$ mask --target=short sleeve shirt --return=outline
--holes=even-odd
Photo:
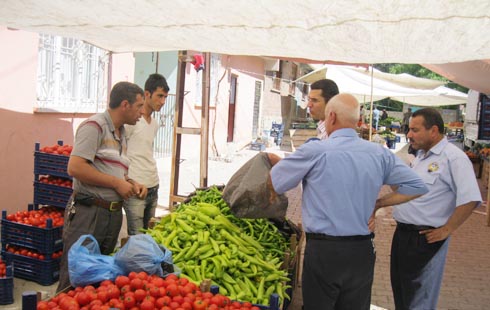
[[[80,124],[76,133],[74,146],[71,155],[80,157],[86,159],[94,168],[103,173],[114,176],[120,179],[124,179],[128,172],[129,163],[129,159],[126,154],[127,149],[124,126],[119,127],[121,137],[117,137],[115,133],[115,128],[108,110],[103,113],[97,114],[89,118]],[[80,181],[74,178],[73,183],[74,191],[90,195],[110,201],[119,201],[123,199],[114,189],[91,185]]]
[[[410,195],[423,194],[428,191],[423,182],[411,169],[389,150],[377,144],[359,138],[354,129],[342,129],[334,131],[326,141],[314,141],[301,145],[295,152],[281,160],[271,169],[272,184],[276,192],[281,194],[295,187],[301,182],[303,187],[302,208],[303,225],[306,232],[319,233],[335,236],[366,235],[370,233],[368,227],[368,220],[374,209],[380,188],[383,184],[394,185],[399,185],[398,193]]]
[[[429,193],[406,203],[394,206],[393,217],[399,222],[417,225],[424,225],[436,227],[443,226],[458,206],[474,201],[481,202],[482,200],[481,194],[472,165],[466,154],[454,145],[448,142],[445,137],[426,153],[422,151],[418,152],[417,156],[412,163],[413,170],[422,178],[429,189]]]

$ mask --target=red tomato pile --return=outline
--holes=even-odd
[[[39,180],[39,182],[47,184],[49,184],[66,187],[72,188],[72,182],[71,180],[57,177],[49,176],[41,176]]]
[[[0,257],[0,278],[5,278],[6,276],[6,266],[5,261],[4,263]]]
[[[73,147],[69,145],[63,145],[61,146],[57,144],[56,144],[52,146],[46,146],[41,148],[40,151],[45,153],[61,155],[68,156],[71,154]]]
[[[26,256],[29,257],[41,260],[45,260],[47,256],[35,250],[18,246],[11,245],[7,245],[6,248],[8,252],[13,254]],[[62,256],[62,250],[59,251],[52,254],[52,258],[54,259],[58,258]]]
[[[53,227],[58,227],[64,225],[63,212],[55,207],[44,207],[38,210],[24,211],[18,211],[15,213],[7,215],[7,220],[14,222],[20,223],[41,228],[46,228],[46,220],[51,217]]]
[[[260,308],[249,303],[232,302],[229,298],[219,294],[214,295],[208,292],[201,292],[196,285],[184,278],[179,278],[173,274],[163,278],[154,275],[150,276],[144,272],[132,272],[127,276],[118,276],[114,281],[104,280],[97,289],[93,286],[79,287],[66,293],[61,293],[47,301],[40,301],[37,305],[37,310],[107,310],[111,308],[117,308],[121,310],[227,310],[259,310]]]

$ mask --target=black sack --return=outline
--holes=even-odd
[[[268,188],[267,183],[272,166],[268,157],[267,153],[261,152],[255,156],[244,164],[230,179],[223,192],[223,198],[229,205],[232,213],[239,218],[267,218],[284,219],[285,217],[288,204],[288,199],[284,194],[280,195],[276,195],[275,199],[271,202],[272,191]]]

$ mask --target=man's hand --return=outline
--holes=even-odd
[[[451,232],[450,231],[446,226],[441,226],[441,227],[434,229],[424,230],[419,232],[419,234],[421,234],[425,235],[428,243],[433,243],[444,240],[448,238]]]
[[[119,195],[124,199],[128,199],[136,194],[136,190],[133,184],[127,181],[122,179],[114,178],[114,188]]]
[[[376,209],[372,214],[368,221],[368,228],[370,232],[374,232],[375,230],[375,217]]]
[[[134,191],[139,199],[145,199],[148,193],[148,189],[143,185],[135,181],[132,181]]]

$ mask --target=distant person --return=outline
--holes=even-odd
[[[364,105],[360,105],[360,112],[359,123],[358,127],[359,127],[364,123],[365,117],[366,112],[364,108]]]
[[[408,108],[407,113],[406,111],[403,115],[402,123],[401,128],[402,126],[402,131],[405,135],[406,140],[408,143],[408,139],[407,135],[409,130],[409,124],[410,118],[412,115],[412,109],[410,108]]]
[[[325,108],[328,102],[331,98],[339,93],[338,87],[335,82],[329,79],[323,79],[315,82],[310,85],[310,91],[308,95],[308,102],[307,106],[310,114],[313,119],[318,122],[317,129],[317,137],[322,140],[326,139],[328,136],[326,132],[324,121],[325,119]]]
[[[448,141],[444,134],[444,122],[439,112],[431,108],[424,108],[411,114],[409,137],[411,146],[418,151],[416,156],[411,165],[413,170],[422,178],[429,189],[428,193],[414,200],[393,207],[393,216],[397,223],[396,229],[393,237],[391,253],[391,281],[396,309],[437,309],[437,302],[442,281],[447,251],[451,234],[469,217],[474,209],[483,201],[471,162],[464,152]]]
[[[355,130],[359,117],[359,105],[355,97],[348,94],[339,94],[331,99],[326,107],[325,125],[329,138],[324,141],[312,141],[301,146],[293,153],[283,159],[273,154],[269,154],[273,167],[270,172],[271,202],[277,193],[282,194],[301,183],[303,187],[302,202],[303,226],[306,233],[306,246],[304,254],[302,286],[304,310],[347,309],[357,310],[370,309],[371,293],[376,255],[373,240],[374,236],[367,225],[374,209],[409,201],[427,192],[427,188],[419,177],[391,151],[376,144],[359,138]],[[378,199],[379,191],[383,184],[399,185],[398,190]],[[353,191],[353,186],[362,184]]]
[[[164,105],[168,95],[169,87],[166,80],[162,75],[156,73],[150,75],[145,83],[144,96],[143,115],[135,125],[125,125],[126,133],[128,144],[127,154],[131,162],[129,168],[128,177],[147,187],[148,191],[146,197],[132,197],[126,200],[124,204],[124,208],[127,219],[127,229],[128,235],[133,235],[141,233],[141,229],[147,229],[150,221],[155,215],[156,209],[158,202],[159,176],[156,162],[153,156],[153,149],[155,137],[158,131],[159,127],[158,121],[152,117],[153,112],[159,112]]]
[[[386,110],[384,109],[383,108],[382,113],[380,117],[380,120],[384,120],[388,118],[388,115]]]
[[[378,130],[379,121],[380,117],[380,112],[377,107],[378,106],[374,106],[374,109],[372,113],[375,124],[373,125],[375,125],[375,129]]]

